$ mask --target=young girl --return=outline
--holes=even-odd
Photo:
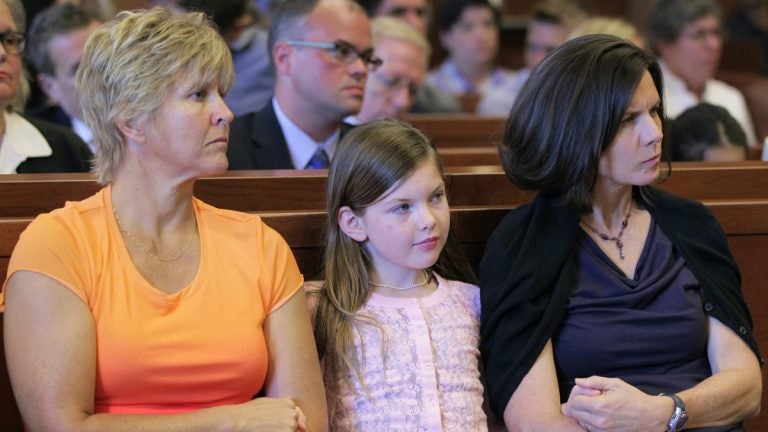
[[[314,330],[323,363],[324,378],[331,419],[331,431],[483,431],[487,429],[479,367],[479,291],[477,286],[450,279],[471,280],[471,272],[460,254],[450,254],[445,246],[454,243],[449,236],[450,214],[446,199],[442,165],[438,155],[424,134],[407,124],[392,120],[367,123],[351,131],[337,148],[329,174],[327,194],[328,221],[324,284],[308,288],[315,299]]]

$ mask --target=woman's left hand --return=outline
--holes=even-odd
[[[594,376],[587,378],[577,378],[567,402],[561,406],[563,414],[576,420],[585,430],[593,432],[600,431],[626,431],[666,431],[666,421],[671,417],[674,408],[674,404],[671,398],[660,396],[651,396],[628,384],[620,379]]]

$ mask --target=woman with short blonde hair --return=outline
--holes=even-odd
[[[95,169],[104,188],[93,196],[36,218],[22,235],[12,257],[0,302],[5,304],[5,332],[7,364],[22,417],[30,430],[189,431],[326,430],[327,424],[322,382],[303,290],[303,279],[287,243],[257,216],[214,208],[192,197],[196,178],[225,172],[228,132],[233,116],[222,99],[232,82],[232,66],[228,48],[201,12],[174,16],[168,9],[157,8],[147,11],[125,12],[95,31],[88,41],[77,78],[85,117],[100,150]]]

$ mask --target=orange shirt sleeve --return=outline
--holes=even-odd
[[[286,241],[273,229],[262,222],[263,230],[261,254],[265,270],[260,281],[260,287],[266,313],[269,314],[276,310],[291,298],[303,285],[303,276],[300,272],[295,259]]]
[[[23,270],[39,273],[55,280],[69,289],[87,304],[89,295],[87,287],[91,278],[90,261],[87,256],[88,247],[83,240],[75,234],[76,224],[67,223],[55,212],[38,216],[20,236],[10,259],[7,276],[0,294],[0,305],[4,306],[5,296],[8,281],[15,272]]]

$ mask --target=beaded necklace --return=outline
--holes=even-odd
[[[380,283],[374,282],[370,282],[371,285],[377,287],[382,287],[392,289],[398,291],[405,291],[424,286],[431,282],[432,278],[427,270],[422,270],[425,278],[423,282],[418,283],[408,286],[403,287]]]
[[[619,251],[620,258],[623,260],[625,257],[623,250],[624,245],[622,241],[622,238],[628,223],[631,213],[632,205],[630,201],[629,209],[625,218],[622,222],[619,232],[616,236],[611,236],[607,234],[601,232],[582,218],[582,222],[595,234],[601,239],[605,241],[614,241]]]

